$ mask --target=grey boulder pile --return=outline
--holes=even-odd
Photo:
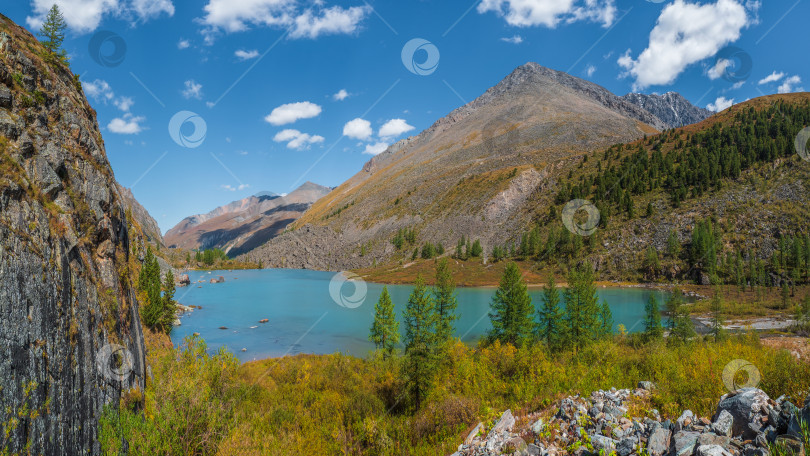
[[[637,388],[594,392],[587,399],[579,396],[568,397],[560,401],[556,413],[544,422],[539,413],[528,414],[526,420],[516,419],[508,409],[487,432],[482,422],[469,434],[453,456],[527,455],[556,456],[571,454],[578,456],[602,455],[637,456],[771,456],[772,445],[777,444],[797,456],[805,456],[801,435],[801,422],[810,423],[810,395],[805,401],[803,409],[793,405],[783,397],[773,400],[761,389],[747,388],[722,396],[712,419],[698,417],[691,410],[686,410],[674,421],[663,419],[657,410],[650,410],[644,418],[628,416],[629,400],[634,397],[643,398],[650,395],[655,386],[649,382],[640,382]],[[526,426],[518,427],[515,422],[528,422]]]

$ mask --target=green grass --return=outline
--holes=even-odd
[[[342,355],[304,355],[252,362],[239,366],[233,356],[224,352],[208,355],[203,342],[191,339],[184,350],[154,350],[149,354],[154,378],[148,385],[142,402],[138,394],[129,395],[118,410],[108,408],[102,420],[101,441],[107,454],[116,454],[123,435],[129,443],[131,452],[142,454],[283,454],[422,455],[451,454],[477,421],[492,422],[506,407],[521,413],[543,410],[559,397],[613,387],[630,389],[641,380],[651,380],[658,386],[648,405],[659,410],[666,417],[675,418],[687,407],[702,416],[711,416],[721,395],[727,392],[721,375],[728,361],[745,358],[761,371],[761,388],[774,398],[785,393],[794,403],[802,403],[810,382],[810,365],[796,360],[787,352],[762,347],[756,337],[742,336],[719,343],[696,342],[682,347],[660,343],[635,347],[619,338],[592,345],[575,357],[571,352],[552,356],[540,345],[516,349],[510,346],[467,347],[459,342],[446,350],[443,369],[434,380],[432,390],[421,410],[416,410],[404,391],[399,358],[385,360],[374,355],[364,359]]]

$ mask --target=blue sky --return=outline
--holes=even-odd
[[[810,15],[810,2],[731,0],[695,1],[673,0],[413,0],[409,1],[253,0],[58,0],[70,28],[64,45],[95,109],[116,179],[132,191],[166,231],[184,217],[265,190],[285,194],[307,180],[334,187],[361,169],[364,162],[391,143],[420,131],[463,103],[471,101],[523,63],[531,61],[593,81],[620,95],[633,91],[649,93],[679,92],[698,105],[716,110],[764,94],[799,91],[810,84],[806,20]],[[0,7],[0,12],[33,31],[54,0],[15,0]]]

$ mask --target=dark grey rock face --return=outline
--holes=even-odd
[[[631,93],[620,98],[649,112],[661,120],[670,128],[674,128],[697,123],[711,116],[712,112],[707,110],[693,105],[685,98],[681,95],[675,92],[669,92],[663,95]]]
[[[10,434],[3,446],[12,453],[49,454],[98,454],[98,420],[105,404],[118,400],[124,390],[144,387],[144,345],[136,298],[129,282],[128,261],[130,252],[128,228],[120,195],[107,159],[94,113],[68,70],[44,63],[33,51],[41,47],[33,36],[0,14],[0,122],[7,126],[0,129],[0,330],[0,421],[4,426],[25,407],[40,412],[39,416],[26,415],[8,427]]]

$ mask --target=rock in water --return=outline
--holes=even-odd
[[[0,14],[0,84],[0,213],[0,404],[0,422],[8,424],[9,412],[16,415],[24,405],[40,414],[35,418],[25,418],[3,430],[9,433],[4,445],[11,454],[99,454],[98,421],[105,403],[117,404],[123,391],[144,388],[144,349],[138,304],[128,281],[120,279],[133,248],[122,199],[106,156],[95,114],[68,68],[61,65],[46,64],[41,57],[46,51],[34,36]],[[12,75],[22,76],[25,88],[14,82]],[[24,390],[36,383],[27,398]],[[35,89],[37,101],[29,102]],[[114,360],[123,360],[123,365],[113,365]]]

